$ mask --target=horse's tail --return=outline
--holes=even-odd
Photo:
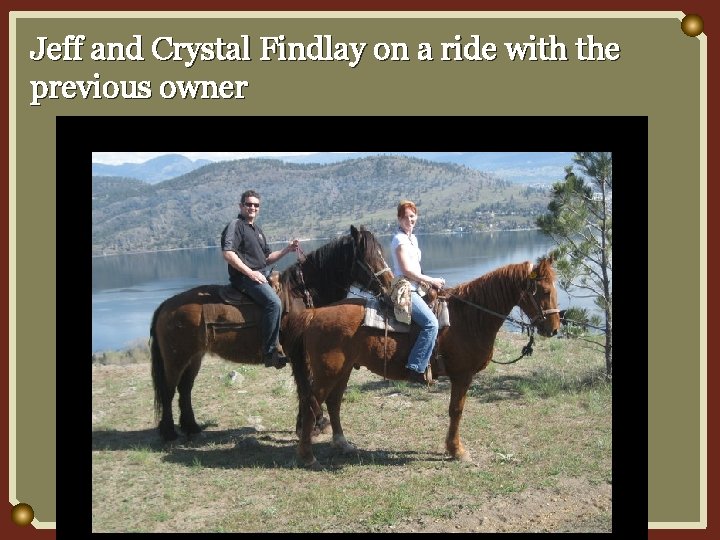
[[[155,419],[156,421],[161,417],[163,409],[163,405],[166,401],[168,390],[166,382],[164,360],[161,352],[156,329],[159,315],[163,308],[164,302],[155,310],[150,327],[150,341],[151,371],[154,389],[154,401]]]

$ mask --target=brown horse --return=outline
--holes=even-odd
[[[179,394],[180,428],[188,436],[201,432],[192,409],[191,391],[205,353],[212,353],[232,362],[245,363],[261,363],[261,342],[260,331],[256,323],[260,320],[260,309],[250,300],[240,306],[224,303],[221,293],[225,287],[221,285],[204,285],[183,292],[164,301],[155,311],[150,328],[152,374],[155,396],[156,418],[160,418],[158,429],[165,441],[177,439],[173,417],[172,404],[176,388]],[[334,240],[301,258],[279,276],[283,315],[304,310],[308,307],[326,305],[344,298],[350,286],[355,283],[377,295],[384,295],[393,276],[383,257],[382,246],[370,231],[352,226],[349,234]],[[321,406],[310,401],[319,422],[322,415]]]
[[[468,455],[460,439],[459,426],[467,393],[474,375],[486,367],[492,358],[496,335],[514,306],[519,305],[539,334],[548,337],[555,335],[560,325],[552,259],[543,258],[534,266],[529,262],[504,266],[480,277],[446,290],[451,325],[440,330],[437,347],[444,364],[438,375],[447,375],[451,381],[450,424],[445,442],[447,451],[454,459],[469,460]],[[291,316],[286,321],[286,342],[293,361],[305,361],[305,370],[294,369],[303,418],[298,453],[301,463],[312,468],[321,468],[312,453],[311,436],[313,417],[309,404],[313,398],[319,403],[327,402],[333,433],[333,445],[348,453],[356,449],[345,440],[340,420],[341,401],[354,365],[363,365],[373,372],[395,380],[405,379],[405,365],[413,340],[412,333],[387,333],[383,330],[363,326],[365,300],[345,300],[332,305]],[[438,372],[439,362],[433,361],[433,369]]]

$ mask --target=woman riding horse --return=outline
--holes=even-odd
[[[445,442],[447,451],[454,459],[465,460],[470,459],[460,439],[459,427],[467,393],[474,375],[485,368],[492,358],[497,333],[514,306],[518,304],[541,336],[555,336],[560,325],[552,259],[541,259],[535,266],[529,262],[507,265],[468,282],[446,290],[451,325],[440,330],[437,347],[444,364],[444,371],[438,374],[448,376],[451,383],[451,395],[449,408],[450,424]],[[312,452],[311,433],[314,419],[310,404],[314,399],[320,404],[326,401],[333,432],[333,445],[344,451],[353,451],[354,447],[345,440],[340,420],[340,405],[353,366],[361,365],[389,379],[402,380],[406,379],[405,362],[412,346],[412,333],[393,333],[363,325],[365,310],[364,300],[348,300],[325,307],[296,314],[286,320],[285,348],[295,363],[298,358],[305,361],[305,370],[294,369],[303,421],[298,451],[301,464],[313,468],[320,468]]]

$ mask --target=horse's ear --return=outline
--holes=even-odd
[[[353,225],[351,225],[350,228],[350,232],[352,237],[356,240],[358,240],[359,236],[359,232],[357,228]]]

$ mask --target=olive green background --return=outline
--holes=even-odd
[[[39,397],[54,408],[56,354],[53,333],[40,341],[34,335],[38,325],[54,329],[54,284],[44,277],[59,264],[52,244],[39,251],[30,240],[55,226],[55,116],[60,115],[349,115],[647,116],[649,125],[648,186],[648,431],[648,522],[696,522],[700,520],[700,396],[701,358],[700,312],[701,208],[700,118],[701,40],[681,33],[679,13],[645,18],[591,14],[586,18],[488,18],[481,13],[457,15],[450,18],[354,14],[328,18],[250,18],[241,14],[195,19],[163,17],[27,18],[25,14],[9,22],[15,29],[15,128],[17,205],[13,230],[17,232],[17,297],[42,299],[47,308],[41,312],[27,308],[33,301],[17,305],[17,401],[14,407],[17,424],[17,499],[32,505],[40,522],[55,522],[55,417],[36,405]],[[30,80],[93,80],[95,72],[101,80],[152,80],[152,100],[45,100],[40,107],[30,107]],[[354,70],[345,62],[260,62],[259,36],[282,34],[290,41],[313,42],[313,34],[331,34],[335,42],[368,42],[362,61]],[[250,34],[252,62],[200,62],[188,69],[179,62],[160,62],[150,55],[150,43],[158,36],[171,36],[177,41],[240,41],[240,34]],[[245,100],[166,100],[159,97],[159,84],[165,80],[248,80]],[[554,35],[567,46],[568,62],[509,62],[502,43],[527,41],[529,35]],[[457,33],[468,39],[472,33],[499,46],[496,61],[439,62],[439,42],[451,41]],[[37,35],[61,42],[67,34],[84,34],[83,62],[31,62],[28,51],[37,49]],[[90,62],[90,42],[132,42],[134,34],[142,34],[144,62]],[[621,45],[620,61],[577,62],[574,41],[589,34],[602,43],[615,42]],[[379,62],[372,57],[372,45],[377,42],[407,42],[410,62]],[[674,282],[672,308],[683,317],[669,317],[658,293],[666,281]],[[623,364],[644,360],[618,347],[615,377],[623,377]],[[432,43],[436,58],[433,62],[418,62],[416,55],[419,42]],[[192,140],[177,140],[161,147],[170,151],[192,151]],[[631,453],[641,468],[643,448],[614,447],[616,452]],[[675,259],[683,264],[664,263],[670,245]],[[62,360],[82,363],[82,344],[78,344],[79,358]],[[531,136],[542,136],[542,126]]]

